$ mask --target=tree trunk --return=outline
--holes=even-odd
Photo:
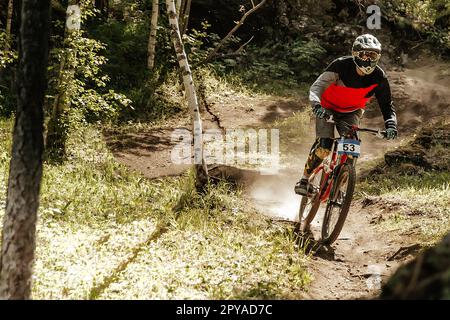
[[[8,37],[11,35],[12,22],[13,10],[13,0],[9,0],[8,5],[7,12],[6,29],[6,33]]]
[[[61,159],[65,154],[65,142],[67,134],[67,112],[70,102],[69,87],[73,80],[74,74],[73,66],[71,66],[69,62],[75,59],[76,51],[74,50],[67,50],[65,55],[61,61],[57,86],[57,93],[53,103],[52,114],[48,122],[46,142],[46,147],[49,157],[56,159]],[[65,42],[69,41],[72,34],[79,31],[80,27],[79,23],[73,23],[73,11],[70,7],[78,4],[79,0],[69,0],[68,7],[66,13],[66,19]]]
[[[3,226],[0,268],[0,299],[29,299],[31,290],[31,280],[35,249],[35,235],[40,186],[42,174],[43,134],[43,104],[46,85],[46,76],[48,53],[48,47],[50,0],[22,0],[22,16],[20,30],[19,50],[18,93],[17,109],[13,137],[12,155],[10,165],[6,209]]]
[[[9,0],[7,10],[6,30],[7,42],[5,49],[5,51],[8,51],[10,48],[12,24],[13,8],[13,0]]]
[[[151,27],[150,32],[148,46],[148,61],[147,65],[149,70],[153,69],[154,65],[156,46],[157,38],[156,40],[157,30],[157,26],[159,11],[159,0],[153,0],[152,5]]]
[[[176,11],[178,22],[180,18],[180,14],[181,10],[183,4],[184,6],[184,1],[186,0],[177,0],[176,5]]]
[[[193,122],[194,142],[194,163],[197,177],[196,182],[198,188],[204,186],[208,180],[208,173],[206,163],[204,158],[203,149],[202,122],[198,102],[191,71],[188,62],[182,41],[178,23],[175,10],[175,5],[174,0],[166,0],[167,11],[169,19],[169,23],[171,30],[171,35],[179,64],[183,77],[183,81]]]
[[[191,0],[185,0],[185,6],[180,14],[180,15],[182,18],[180,25],[180,29],[181,35],[184,35],[186,33],[189,20],[190,11],[191,5]]]

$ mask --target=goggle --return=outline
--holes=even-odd
[[[372,61],[376,61],[380,58],[381,54],[377,52],[373,51],[369,51],[361,50],[363,51],[359,51],[355,52],[355,55],[358,56],[361,60],[365,61],[369,60]]]

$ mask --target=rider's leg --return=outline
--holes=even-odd
[[[312,147],[309,155],[306,162],[302,178],[297,183],[295,187],[295,193],[302,195],[306,195],[308,187],[308,180],[313,171],[322,163],[323,159],[327,157],[331,151],[331,148],[333,143],[333,139],[329,138],[321,138],[317,138]]]
[[[327,122],[323,119],[316,118],[316,139],[310,151],[305,167],[302,178],[296,184],[294,189],[296,193],[302,195],[306,195],[308,186],[308,180],[313,171],[318,167],[323,160],[330,152],[333,144],[334,130],[334,124]]]
[[[316,138],[316,140],[312,147],[305,166],[303,177],[308,178],[312,173],[330,153],[333,143],[333,139],[329,138]]]
[[[348,113],[334,113],[334,119],[336,123],[336,128],[338,132],[341,136],[346,134],[348,131],[348,127],[354,125],[359,126],[360,124],[361,119],[363,115],[364,111],[363,109],[358,109],[358,110]]]

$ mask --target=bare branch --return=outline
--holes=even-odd
[[[249,40],[239,47],[235,52],[236,53],[240,53],[244,48],[246,46],[253,40],[254,36],[252,36]]]
[[[253,40],[254,36],[252,36],[248,41],[239,47],[236,51],[228,53],[217,54],[211,59],[222,59],[240,56],[241,55],[244,48]],[[203,65],[209,61],[204,60],[203,61],[194,65],[193,67],[197,67]]]
[[[262,1],[258,3],[258,4],[248,11],[244,13],[240,20],[230,31],[220,42],[213,51],[209,54],[205,60],[205,62],[206,62],[210,61],[213,57],[217,55],[218,52],[222,47],[231,37],[240,27],[244,22],[246,18],[265,4],[267,0],[262,0]]]

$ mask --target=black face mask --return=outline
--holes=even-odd
[[[363,60],[357,56],[353,56],[353,59],[355,63],[360,69],[363,73],[368,74],[370,74],[375,68],[377,66],[378,60],[373,61],[369,60]]]

